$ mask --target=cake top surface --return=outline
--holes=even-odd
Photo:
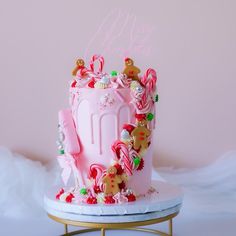
[[[79,88],[96,89],[108,89],[112,88],[114,89],[131,88],[135,88],[138,92],[142,92],[142,88],[146,86],[148,80],[152,80],[151,84],[153,91],[157,80],[156,73],[153,69],[149,69],[141,77],[141,70],[137,67],[135,65],[134,61],[130,58],[124,58],[124,68],[122,72],[118,72],[114,70],[109,73],[103,71],[104,67],[104,58],[99,55],[93,55],[90,61],[89,66],[86,66],[83,59],[76,59],[76,65],[72,72],[73,79],[70,84],[71,91],[73,92]],[[95,64],[98,64],[97,69],[95,69]]]

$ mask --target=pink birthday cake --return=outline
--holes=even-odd
[[[102,56],[94,55],[87,67],[82,59],[77,59],[75,68],[72,73],[73,77],[70,83],[69,94],[69,108],[64,110],[59,110],[59,135],[58,144],[59,154],[57,159],[62,170],[61,177],[65,185],[55,194],[57,200],[69,203],[88,204],[120,204],[135,201],[148,195],[156,191],[151,185],[152,162],[153,152],[153,131],[155,128],[155,117],[156,111],[155,104],[158,100],[156,89],[157,78],[155,70],[149,68],[143,73],[134,64],[133,60],[129,58],[125,58],[124,63],[124,69],[121,73],[114,71],[107,73],[104,70],[104,59]],[[95,68],[98,63],[98,69]]]

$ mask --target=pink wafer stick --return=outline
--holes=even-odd
[[[94,55],[91,59],[90,63],[90,67],[92,72],[96,72],[94,70],[94,65],[97,60],[99,61],[99,68],[98,73],[102,73],[104,64],[104,58],[102,56],[98,55]]]
[[[64,135],[64,141],[63,141],[65,152],[66,152],[73,155],[76,154],[80,153],[80,146],[78,138],[76,131],[75,125],[73,120],[72,113],[70,109],[66,109],[64,110],[60,110],[58,115],[59,117],[59,124],[61,127],[62,131]]]

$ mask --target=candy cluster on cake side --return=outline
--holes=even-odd
[[[70,84],[70,108],[59,111],[59,137],[58,144],[59,154],[57,159],[62,169],[61,174],[65,187],[61,188],[56,195],[56,199],[69,203],[88,204],[120,204],[135,201],[140,198],[145,197],[156,192],[151,186],[151,181],[153,146],[153,137],[152,133],[155,126],[155,117],[156,113],[155,104],[158,100],[158,96],[156,90],[157,76],[155,70],[149,68],[142,75],[139,68],[134,65],[134,61],[127,57],[124,62],[125,68],[121,73],[114,71],[107,73],[103,71],[104,65],[104,58],[99,55],[94,55],[91,59],[89,66],[86,66],[84,61],[81,59],[76,60],[76,66],[72,72],[73,78]],[[98,69],[95,68],[98,63]]]

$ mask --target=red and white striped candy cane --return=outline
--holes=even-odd
[[[90,166],[89,175],[89,176],[87,177],[92,178],[95,180],[95,185],[101,184],[100,183],[101,179],[105,171],[105,167],[99,164],[93,164]]]
[[[121,164],[125,165],[124,166],[124,168],[127,174],[131,176],[132,174],[132,164],[129,157],[129,152],[127,147],[124,143],[120,141],[116,141],[112,146],[112,149],[114,153],[117,160],[120,160]]]
[[[90,61],[90,65],[91,71],[96,73],[94,70],[94,67],[95,61],[99,60],[99,69],[97,73],[101,73],[102,73],[104,64],[104,58],[102,56],[98,55],[94,55],[94,57],[93,55]]]
[[[147,93],[151,94],[152,95],[154,94],[156,90],[156,86],[157,78],[156,71],[153,69],[149,68],[145,73],[141,80],[141,82],[145,85]]]
[[[140,158],[139,153],[138,155],[137,151],[135,151],[132,147],[129,151],[129,157],[131,158],[132,162],[132,168],[135,169],[136,167],[133,161],[136,157]]]
[[[131,94],[133,98],[132,103],[134,104],[136,111],[138,114],[142,114],[150,112],[150,111],[152,107],[154,102],[153,101],[151,98],[150,93],[149,95],[146,88],[145,88],[143,93],[137,94],[139,93],[131,93]]]
[[[80,69],[77,73],[77,76],[80,77],[88,76],[91,77],[97,77],[97,75],[93,72],[90,70],[86,68],[84,68]]]

